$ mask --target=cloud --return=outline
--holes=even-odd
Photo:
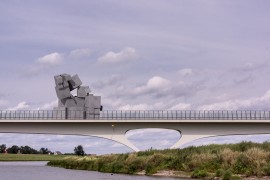
[[[33,65],[28,67],[23,70],[23,75],[30,76],[34,76],[39,74],[51,68],[61,65],[65,62],[72,59],[80,59],[88,56],[92,53],[91,52],[89,48],[83,48],[79,49],[75,49],[71,51],[68,53],[64,53],[54,52],[43,56],[38,58]]]
[[[19,103],[15,106],[16,107],[8,108],[8,110],[26,110],[30,109],[30,106],[27,102],[24,101]]]
[[[171,147],[180,137],[180,133],[178,131],[169,129],[153,128],[146,128],[144,129],[137,129],[128,131],[126,134],[127,139],[131,141],[136,146],[141,150],[145,150],[150,148],[152,147],[155,149],[162,149]]]
[[[126,104],[122,102],[121,105],[120,105],[115,109],[122,110],[159,110],[166,109],[166,103],[164,103],[160,101],[160,102],[151,103],[147,103],[133,104]]]
[[[93,83],[93,85],[95,88],[99,88],[100,89],[106,87],[117,85],[124,80],[124,77],[119,75],[111,75],[108,79],[104,80],[99,80]]]
[[[177,72],[182,76],[189,76],[193,74],[193,70],[189,68],[184,68],[186,69],[182,69]]]
[[[171,82],[168,80],[159,76],[155,76],[151,78],[150,78],[145,85],[140,86],[136,87],[133,91],[134,94],[145,94],[157,91],[163,91],[167,89],[168,89],[168,86],[169,88]]]
[[[90,54],[91,56],[91,50],[88,48],[80,48],[82,49],[77,49],[73,50],[69,53],[67,57],[71,59],[78,59],[89,56]]]
[[[127,104],[122,106],[121,107],[120,105],[119,110],[148,110],[152,109],[152,106],[151,106],[147,104],[139,104],[135,105]]]
[[[270,135],[268,134],[261,134],[259,135],[235,135],[221,136],[217,136],[205,138],[200,139],[187,143],[182,146],[182,148],[190,146],[197,146],[213,144],[224,144],[239,143],[243,141],[250,141],[255,142],[262,143],[266,141],[269,141],[270,137]]]
[[[40,64],[44,65],[53,66],[61,64],[63,61],[63,55],[60,54],[56,52],[49,54],[42,57],[38,58],[37,62]]]
[[[52,110],[53,108],[58,106],[58,100],[55,100],[49,103],[46,103],[40,107],[36,109],[40,110],[38,109],[43,110]]]
[[[0,107],[4,107],[4,106],[8,105],[8,101],[4,100],[0,100]]]
[[[263,95],[264,96],[253,98],[251,98],[243,100],[235,99],[237,100],[229,100],[221,102],[209,104],[200,106],[196,109],[201,110],[269,110],[268,108],[270,105],[270,90]]]
[[[64,59],[64,55],[57,52],[53,52],[55,53],[51,53],[38,58],[32,66],[27,67],[23,69],[23,75],[29,77],[31,77],[39,74],[51,68],[59,65],[63,63]]]
[[[98,59],[98,63],[105,64],[115,64],[129,61],[133,59],[137,56],[137,53],[135,49],[130,47],[127,47],[125,48],[119,52],[113,52],[111,51],[107,53],[103,56],[99,58]]]
[[[192,104],[180,103],[178,104],[177,104],[171,107],[170,110],[190,110],[192,106],[190,105]]]

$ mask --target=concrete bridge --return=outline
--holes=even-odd
[[[178,131],[181,135],[181,138],[170,148],[177,148],[184,144],[197,139],[208,137],[230,135],[268,134],[270,131],[270,111],[103,111],[99,116],[86,116],[72,119],[68,119],[63,112],[63,116],[54,116],[55,112],[51,111],[0,111],[0,133],[16,133],[39,134],[74,135],[94,136],[112,140],[127,146],[135,151],[139,151],[139,149],[130,142],[125,136],[127,131],[136,129],[153,128],[169,129]],[[86,119],[83,117],[91,117],[90,119]]]

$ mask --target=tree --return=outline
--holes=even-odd
[[[17,154],[20,149],[17,145],[13,145],[13,146],[7,149],[7,152],[11,154]]]
[[[74,148],[74,153],[79,156],[84,156],[85,154],[85,153],[82,146],[80,145],[78,145],[78,146]]]
[[[50,149],[49,151],[48,148],[45,148],[43,147],[39,150],[40,154],[47,154],[51,153]]]
[[[28,146],[21,146],[20,149],[22,154],[38,154],[38,151]]]
[[[7,144],[4,144],[0,145],[0,153],[5,153],[6,145]]]

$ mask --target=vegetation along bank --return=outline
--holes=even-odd
[[[268,142],[260,143],[246,142],[242,142],[237,144],[213,145],[194,147],[188,147],[183,149],[163,150],[151,150],[134,153],[105,155],[92,157],[93,156],[87,157],[79,156],[67,157],[60,159],[51,160],[47,165],[61,167],[69,169],[92,170],[96,171],[114,173],[137,174],[156,175],[160,175],[184,177],[215,179],[240,179],[248,177],[261,177],[270,175],[270,143]]]

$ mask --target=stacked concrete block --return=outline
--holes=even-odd
[[[77,96],[80,97],[84,97],[88,96],[91,91],[89,87],[90,86],[80,86],[79,88],[78,86],[77,92]]]
[[[91,94],[85,98],[85,106],[88,108],[96,109],[100,109],[101,99],[101,97],[99,96],[94,96]]]
[[[101,102],[101,97],[99,96],[95,96],[92,94],[90,94],[90,90],[89,86],[81,86],[82,82],[77,74],[73,76],[72,76],[68,74],[63,74],[55,76],[54,77],[56,86],[55,88],[58,99],[58,107],[54,109],[60,111],[58,112],[54,111],[53,116],[54,118],[59,119],[65,117],[65,119],[87,119],[98,118],[100,114],[100,110],[102,109]],[[74,90],[77,89],[77,96],[73,96],[70,92]],[[62,113],[62,112],[64,112],[64,117]]]
[[[61,99],[67,98],[71,96],[71,93],[69,87],[55,87],[56,93],[58,98]]]
[[[77,88],[81,85],[82,85],[82,83],[78,75],[77,74],[73,76],[72,76],[70,81],[68,81],[69,83],[70,89],[73,90]]]

